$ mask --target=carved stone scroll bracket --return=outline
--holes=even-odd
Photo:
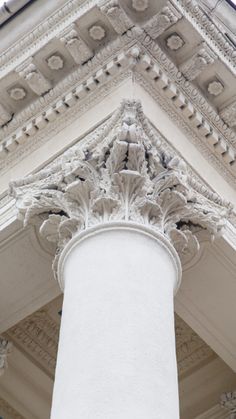
[[[236,98],[232,103],[221,110],[220,114],[222,118],[229,126],[230,127],[236,127]]]
[[[40,96],[45,93],[49,91],[52,87],[50,81],[40,72],[32,61],[33,60],[30,60],[25,62],[20,66],[16,69],[16,71],[19,75],[22,78],[26,81],[31,90],[35,93]]]
[[[165,7],[163,7],[161,11],[155,15],[145,24],[144,29],[153,39],[155,39],[159,36],[166,30],[178,21],[182,16],[172,4],[168,1]]]
[[[202,43],[199,47],[198,51],[196,52],[180,66],[180,70],[187,79],[191,81],[195,79],[208,65],[213,64],[217,57],[209,47],[204,43]]]
[[[59,36],[60,41],[62,42],[76,63],[80,65],[87,61],[94,55],[92,50],[90,48],[85,42],[79,35],[77,31],[76,26],[77,25],[73,24],[68,27],[67,27],[66,31],[62,32]]]
[[[107,3],[103,5],[100,6],[100,9],[103,14],[107,17],[114,29],[118,34],[122,34],[124,33],[134,25],[132,21],[127,15],[121,6],[119,0],[112,0]]]
[[[11,342],[10,342],[2,337],[0,335],[0,376],[3,375],[4,372],[7,367],[8,367],[7,358],[10,352],[11,352],[12,346]]]
[[[220,403],[221,405],[224,409],[228,410],[229,414],[229,419],[236,419],[236,391],[232,391],[234,392],[227,392],[222,394]]]
[[[164,150],[159,137],[155,134],[143,113],[141,104],[136,101],[125,100],[98,136],[83,145],[78,144],[66,152],[49,167],[23,179],[10,183],[10,194],[15,196],[19,214],[25,225],[29,223],[40,223],[40,233],[50,241],[56,243],[57,251],[54,266],[56,272],[58,258],[62,250],[74,235],[96,225],[113,221],[134,222],[144,225],[161,233],[170,241],[182,258],[189,255],[193,255],[199,250],[199,243],[195,233],[202,229],[207,231],[213,236],[219,234],[231,210],[231,206],[205,187],[196,182],[189,173],[185,162],[176,155],[170,155]]]

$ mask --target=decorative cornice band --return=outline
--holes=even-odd
[[[199,6],[199,3],[195,0],[171,0],[176,7],[187,19],[195,28],[216,54],[219,55],[220,59],[229,67],[233,74],[236,74],[236,52],[232,45],[229,42],[224,34],[219,31],[219,30],[213,22]]]
[[[203,140],[202,147],[213,151],[211,159],[218,158],[216,166],[219,171],[220,166],[227,168],[233,176],[231,183],[235,185],[234,178],[236,171],[236,161],[235,150],[226,139],[227,130],[217,130],[223,126],[219,122],[219,118],[213,118],[214,124],[211,124],[207,121],[212,112],[209,107],[203,108],[204,101],[200,100],[200,93],[196,95],[196,91],[192,91],[193,102],[189,100],[188,96],[191,91],[182,76],[179,76],[178,69],[174,69],[173,64],[163,55],[155,43],[154,50],[161,64],[157,64],[150,54],[137,44],[138,49],[134,47],[128,48],[124,51],[119,53],[121,43],[116,41],[113,48],[118,49],[115,56],[103,66],[77,86],[70,82],[80,76],[80,71],[75,72],[74,76],[69,78],[68,81],[73,87],[65,92],[64,95],[45,110],[45,102],[47,98],[39,101],[39,105],[43,108],[43,112],[33,119],[28,121],[26,125],[16,130],[14,134],[6,139],[5,143],[0,145],[0,168],[4,168],[8,164],[10,155],[14,158],[19,147],[23,150],[30,141],[41,132],[45,132],[45,138],[48,132],[48,126],[62,115],[65,119],[65,112],[67,112],[81,101],[84,102],[89,94],[94,95],[95,91],[100,88],[110,80],[117,77],[128,68],[144,75],[151,85],[157,89],[161,90],[170,104],[181,117],[185,119],[194,133]],[[134,50],[138,50],[139,58],[137,58],[135,68],[132,56]],[[133,42],[134,38],[132,34],[133,29],[126,38],[125,42]],[[201,112],[195,109],[195,105],[196,99],[201,108]],[[180,90],[180,86],[183,90],[187,88],[187,94],[183,94]],[[207,113],[207,120],[204,114],[200,114],[203,111]],[[153,50],[149,41],[148,49]],[[53,97],[51,92],[48,99]],[[173,77],[178,83],[172,81]],[[144,35],[141,30],[142,39]],[[140,53],[142,49],[145,53]],[[167,68],[170,69],[167,74]],[[216,130],[215,125],[218,125]]]

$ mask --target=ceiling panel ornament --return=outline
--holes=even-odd
[[[76,233],[105,222],[121,221],[141,223],[157,230],[167,237],[174,246],[181,257],[189,259],[189,255],[193,256],[199,250],[199,244],[194,232],[204,229],[214,236],[220,232],[232,207],[225,203],[215,194],[200,186],[191,176],[184,161],[177,156],[167,154],[156,137],[144,115],[140,102],[124,100],[119,109],[105,126],[103,133],[90,143],[69,150],[49,168],[40,171],[36,174],[10,184],[10,193],[15,197],[19,213],[25,225],[32,222],[40,223],[40,232],[48,241],[56,243],[57,249],[54,265],[54,271],[56,276],[59,256],[65,245]]]

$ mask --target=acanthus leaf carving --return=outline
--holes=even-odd
[[[141,223],[157,230],[167,237],[182,257],[187,253],[193,254],[198,251],[199,246],[195,233],[202,229],[208,230],[211,235],[217,235],[221,230],[231,210],[231,205],[221,201],[219,197],[200,187],[192,180],[184,161],[177,156],[169,156],[153,133],[143,114],[141,104],[135,101],[125,100],[112,118],[102,135],[84,146],[79,145],[67,152],[49,168],[21,180],[11,183],[10,192],[16,199],[19,212],[26,224],[30,222],[40,222],[41,226],[40,231],[48,240],[56,242],[58,249],[54,265],[55,269],[60,252],[75,233],[106,221],[120,221]]]

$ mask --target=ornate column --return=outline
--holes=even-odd
[[[16,198],[19,213],[25,223],[36,222],[40,224],[40,233],[49,240],[56,243],[57,251],[53,266],[56,277],[65,293],[51,419],[69,418],[126,419],[171,419],[179,417],[174,325],[173,297],[181,278],[180,257],[190,257],[198,251],[199,245],[195,232],[206,228],[212,236],[219,232],[229,211],[228,206],[215,194],[198,184],[189,173],[185,163],[177,156],[170,156],[144,117],[140,104],[134,101],[125,101],[117,112],[103,128],[100,134],[91,138],[89,142],[79,144],[67,152],[47,169],[20,181],[11,184],[11,192]]]

